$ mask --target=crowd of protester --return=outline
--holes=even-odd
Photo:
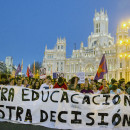
[[[48,76],[44,79],[39,79],[24,77],[19,77],[21,76],[14,78],[8,77],[6,76],[2,76],[0,80],[0,85],[20,86],[26,87],[27,88],[40,90],[49,89],[61,88],[63,90],[72,90],[78,92],[84,93],[97,94],[130,94],[130,81],[126,83],[124,78],[123,78],[118,81],[115,79],[111,79],[111,80],[110,84],[106,79],[102,79],[101,83],[96,80],[85,78],[85,83],[81,84],[78,84],[79,78],[75,76],[76,77],[73,77],[67,82],[65,78],[61,77],[60,77],[57,79],[52,79],[51,76]]]

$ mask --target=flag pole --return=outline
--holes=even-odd
[[[33,78],[35,78],[35,61],[34,59],[33,71]]]
[[[21,76],[22,78],[22,74],[23,64],[23,60],[22,58],[21,70]]]

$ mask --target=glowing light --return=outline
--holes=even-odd
[[[123,27],[126,27],[126,24],[123,24]]]
[[[120,41],[120,44],[122,44],[122,41]]]
[[[127,54],[123,55],[126,56],[127,56]]]
[[[121,53],[120,57],[124,56],[122,55]]]
[[[130,57],[130,55],[127,56]]]

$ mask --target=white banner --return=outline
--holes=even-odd
[[[128,95],[115,95],[113,94],[109,95],[101,94],[96,95],[92,94],[91,95],[83,94],[78,92],[66,90],[62,91],[61,89],[51,89],[42,91],[29,89],[27,88],[15,86],[0,86],[0,121],[6,121],[10,122],[28,124],[39,125],[51,128],[66,129],[92,129],[90,128],[98,129],[102,129],[106,128],[109,129],[130,129],[130,96]]]

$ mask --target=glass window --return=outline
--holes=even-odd
[[[120,80],[122,77],[122,72],[120,72]]]
[[[61,45],[61,49],[63,49],[63,45]]]
[[[122,68],[122,63],[120,63],[120,68]]]
[[[60,49],[60,46],[58,46],[58,49]]]

